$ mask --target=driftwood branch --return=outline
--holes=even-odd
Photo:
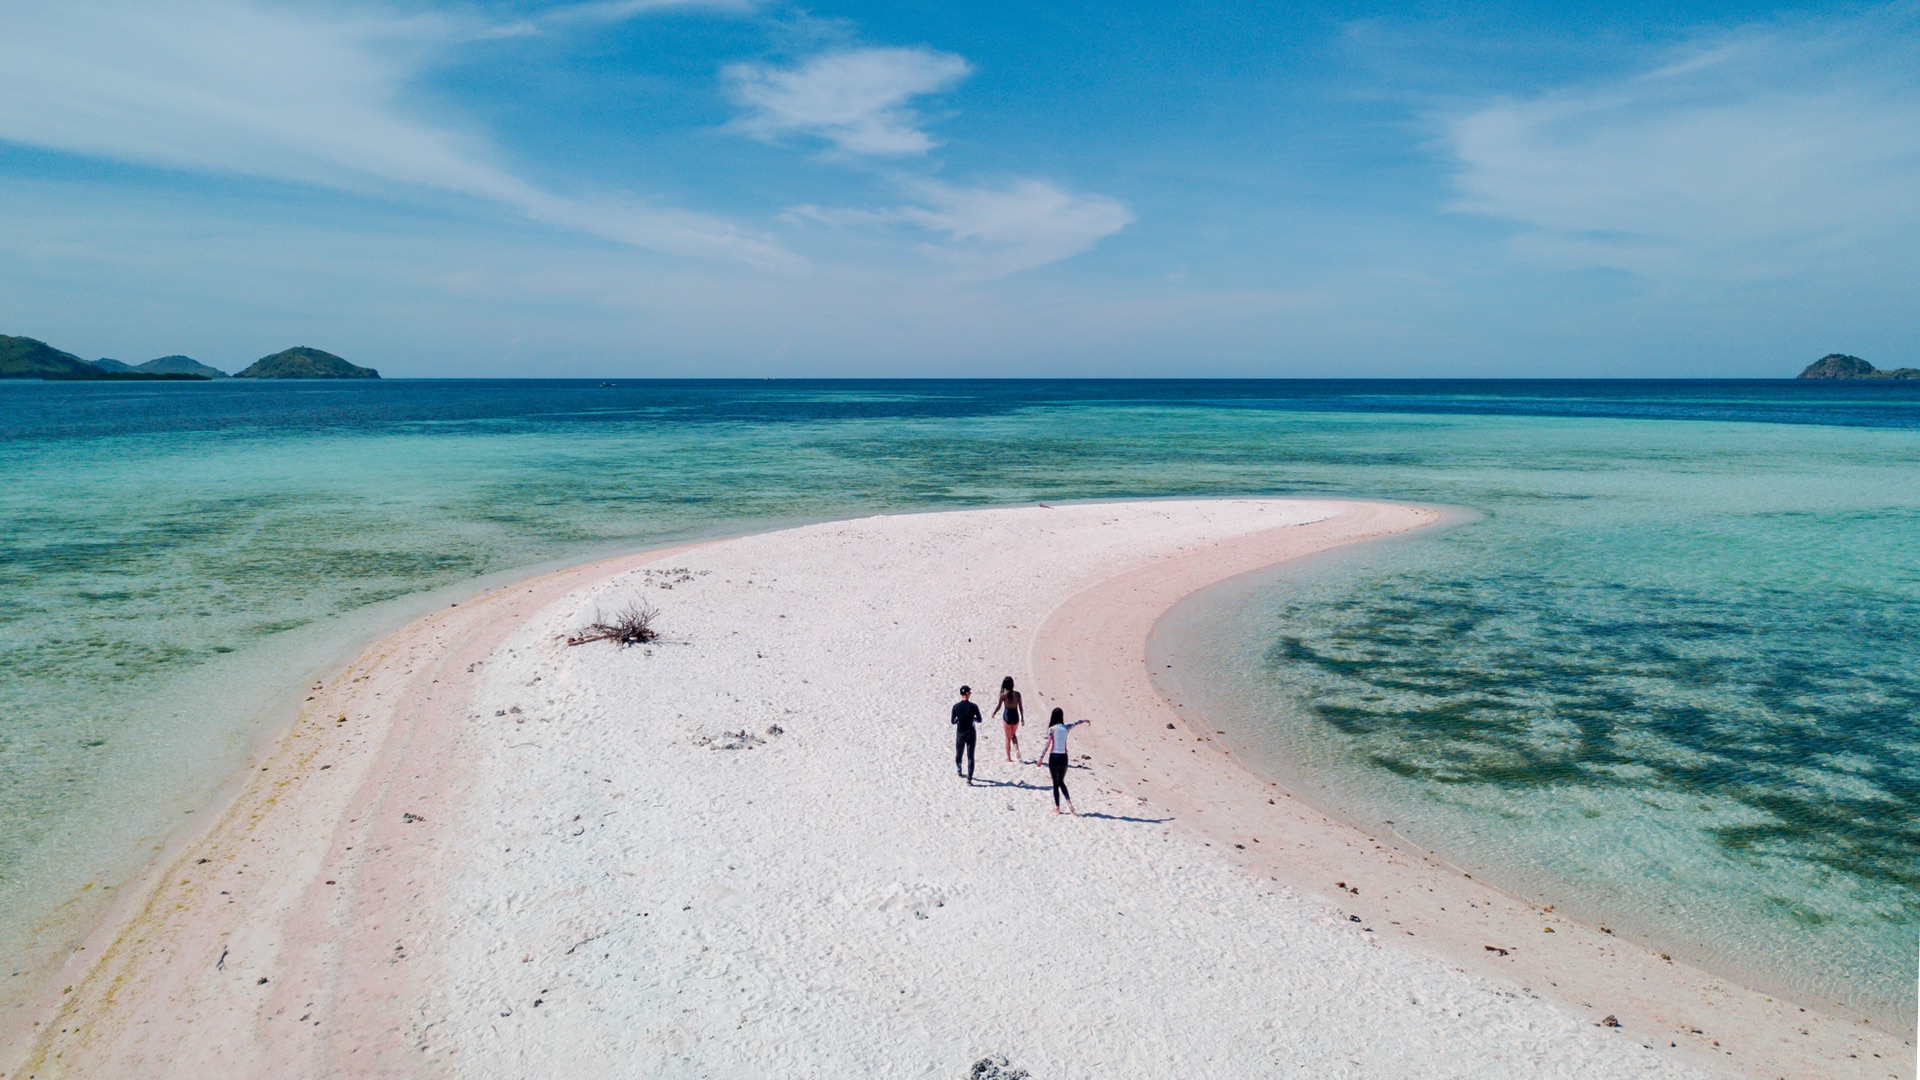
[[[659,632],[652,624],[658,616],[657,610],[645,602],[630,602],[609,620],[596,611],[595,621],[565,640],[567,645],[574,646],[596,641],[609,640],[621,645],[648,644],[659,639]]]

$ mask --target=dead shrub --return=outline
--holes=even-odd
[[[654,624],[659,612],[653,606],[642,601],[631,601],[610,619],[603,616],[596,610],[594,621],[566,640],[567,645],[574,646],[596,641],[613,641],[623,646],[651,643],[659,639],[659,633]]]

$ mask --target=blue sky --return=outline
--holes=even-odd
[[[0,332],[37,336],[80,354],[135,360],[181,351],[230,369],[295,342],[325,347],[394,375],[662,375],[1779,376],[1836,349],[1891,367],[1920,361],[1920,5],[1584,4],[903,3],[796,6],[747,0],[577,0],[565,3],[0,2]]]

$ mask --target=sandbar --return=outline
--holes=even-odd
[[[1346,500],[1228,499],[1077,504],[873,517],[639,553],[518,582],[415,621],[314,686],[301,714],[219,815],[77,951],[29,1031],[10,1033],[7,1076],[963,1076],[976,1060],[1001,1057],[1037,1078],[1204,1076],[1911,1076],[1912,1046],[1900,1037],[1774,1000],[1537,908],[1418,851],[1315,807],[1226,754],[1205,721],[1159,696],[1144,663],[1154,621],[1186,595],[1244,572],[1432,523],[1434,509]],[[1044,768],[1005,760],[998,723],[982,728],[975,785],[955,776],[947,709],[964,681],[989,710],[1001,675],[1015,676],[1036,719],[1054,706],[1093,723],[1072,733],[1074,816],[1052,814]],[[664,639],[648,647],[567,646],[568,633],[631,600],[655,606]]]

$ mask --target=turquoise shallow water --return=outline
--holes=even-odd
[[[1920,571],[1920,518],[1912,448],[1903,438],[1824,429],[1600,432],[1552,421],[1436,433],[1434,441],[1515,439],[1516,465],[1448,479],[1452,502],[1479,512],[1445,530],[1257,575],[1190,599],[1161,626],[1149,655],[1170,695],[1231,728],[1228,743],[1248,761],[1370,827],[1385,827],[1482,877],[1659,949],[1794,998],[1911,1029],[1920,916]],[[1638,445],[1596,457],[1594,450],[1621,436]]]
[[[234,769],[311,673],[354,641],[486,575],[686,536],[889,510],[1130,496],[1339,493],[1459,505],[1474,520],[1196,600],[1201,617],[1168,646],[1253,753],[1346,813],[1378,821],[1516,888],[1800,997],[1911,1025],[1920,870],[1920,388],[1769,383],[684,383],[394,382],[369,385],[0,385],[3,538],[0,575],[0,953],[23,980],[58,956],[85,919]]]

